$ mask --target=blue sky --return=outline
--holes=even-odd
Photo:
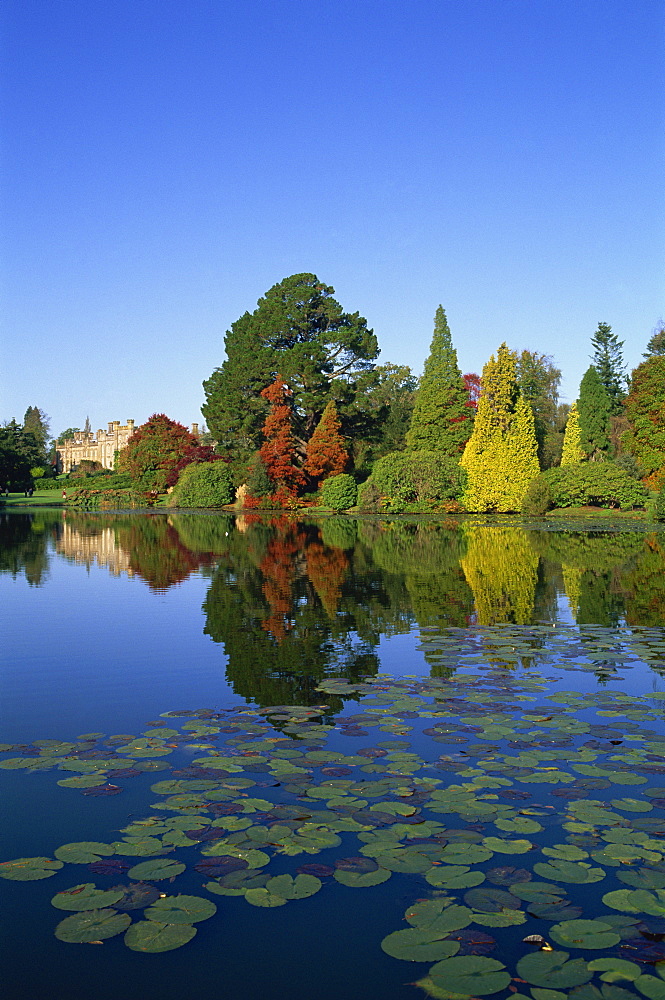
[[[664,315],[665,6],[658,0],[191,0],[4,0],[0,10],[2,360],[0,364],[0,422],[37,405],[50,415],[53,432],[91,420],[93,428],[162,411],[184,423],[201,420],[202,382],[224,360],[223,334],[268,288],[290,274],[309,270],[334,287],[344,308],[362,313],[378,335],[382,361],[410,365],[419,374],[430,344],[435,306],[444,305],[463,371],[478,371],[501,342],[550,354],[563,372],[562,398],[571,402],[590,359],[589,338],[602,320],[622,339],[628,368],[636,366],[658,318]]]

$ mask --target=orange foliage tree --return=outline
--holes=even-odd
[[[340,430],[341,426],[334,401],[330,400],[326,406],[320,420],[307,445],[306,459],[303,468],[312,478],[319,481],[344,472],[347,467],[349,459]]]
[[[305,484],[305,478],[301,470],[294,464],[295,450],[292,428],[292,416],[291,391],[279,374],[274,382],[261,391],[261,395],[269,402],[271,407],[263,427],[264,442],[260,450],[260,456],[270,480],[275,485],[275,497],[294,497],[298,487]]]

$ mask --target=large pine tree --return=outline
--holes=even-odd
[[[471,433],[473,422],[473,409],[468,405],[469,394],[457,362],[457,355],[453,346],[445,312],[440,304],[435,315],[433,338],[417,393],[410,428],[406,437],[408,449],[442,452],[448,455],[459,455]]]
[[[611,444],[610,438],[612,406],[612,401],[595,366],[591,365],[583,376],[580,386],[578,405],[580,428],[580,444],[589,460],[601,460],[609,456]]]
[[[519,511],[530,482],[540,473],[532,408],[520,391],[517,380],[516,356],[504,343],[484,367],[481,379],[481,391],[473,432],[466,446],[460,463],[467,473],[468,481],[463,501],[469,511]]]
[[[607,393],[611,402],[613,414],[618,414],[621,410],[622,401],[625,396],[626,381],[625,372],[625,366],[622,353],[623,341],[619,341],[616,335],[612,333],[612,327],[605,323],[599,322],[598,327],[591,340],[593,349],[592,362]]]

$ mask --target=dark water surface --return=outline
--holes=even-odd
[[[321,521],[197,514],[88,514],[37,511],[0,514],[0,606],[2,613],[1,835],[3,994],[8,1000],[28,996],[94,1000],[184,997],[403,1000],[418,997],[488,996],[535,1000],[665,1000],[665,780],[665,532],[637,525],[584,530],[569,524],[331,518]],[[117,891],[100,898],[99,944],[65,942],[67,936],[91,883],[98,891],[140,885],[172,897],[194,896],[218,907],[210,918],[170,925],[157,910],[125,909]],[[173,926],[198,929],[188,944],[158,954],[132,950],[126,943],[146,929],[169,939]],[[35,857],[58,861],[48,878],[15,879],[35,872]],[[97,857],[127,867],[103,872],[87,867]],[[554,951],[540,951],[523,937],[542,934]],[[154,859],[179,865],[169,868],[126,870]],[[85,841],[99,848],[67,848]]]

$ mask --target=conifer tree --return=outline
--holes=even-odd
[[[433,338],[417,393],[410,427],[406,437],[408,449],[442,452],[449,455],[459,455],[470,436],[473,424],[473,409],[468,405],[469,394],[457,362],[457,354],[453,346],[445,312],[440,304],[436,310]]]
[[[594,351],[592,361],[602,383],[609,396],[612,407],[612,413],[616,414],[621,411],[621,404],[625,394],[626,377],[622,351],[623,344],[612,331],[611,326],[605,323],[599,322],[598,327],[591,340]]]
[[[533,414],[530,404],[522,395],[517,384],[516,357],[504,343],[484,367],[481,379],[481,392],[472,435],[467,444],[460,463],[469,476],[463,503],[470,511],[519,511],[530,482],[539,472]]]
[[[647,350],[642,357],[648,359],[657,356],[665,355],[665,322],[661,319],[658,323],[653,331],[652,336],[647,344]]]
[[[303,466],[304,471],[314,479],[319,481],[344,472],[347,467],[349,457],[340,431],[341,425],[335,403],[332,399],[326,406],[320,421],[307,444],[306,460]]]
[[[560,465],[563,466],[577,464],[586,459],[586,454],[581,446],[581,434],[577,402],[574,402],[569,413],[564,436],[562,453]]]
[[[279,373],[271,385],[262,390],[261,395],[271,406],[263,427],[264,442],[259,453],[269,478],[276,488],[294,496],[298,486],[304,484],[304,477],[301,470],[294,465],[295,452],[292,428],[292,417],[291,392]]]
[[[612,402],[595,366],[591,365],[584,375],[580,384],[578,404],[580,431],[580,445],[589,459],[593,461],[608,457],[610,446],[610,435]]]

